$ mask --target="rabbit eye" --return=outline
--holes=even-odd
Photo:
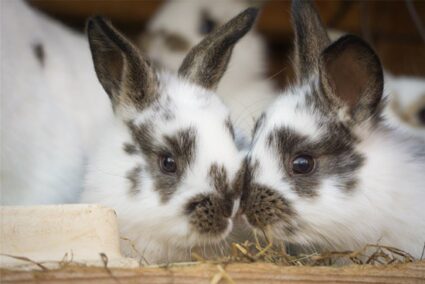
[[[215,28],[217,24],[208,14],[204,13],[203,13],[201,21],[200,29],[200,33],[203,35],[205,35],[211,33]]]
[[[171,154],[165,154],[167,155],[162,155],[159,160],[161,170],[165,173],[175,173],[177,170],[177,165],[175,161],[175,160]]]
[[[418,117],[419,121],[422,125],[425,125],[425,108],[421,109],[418,113]]]
[[[314,168],[315,162],[312,156],[304,154],[303,155],[299,155],[295,157],[292,161],[292,170],[294,174],[307,174],[311,172]]]

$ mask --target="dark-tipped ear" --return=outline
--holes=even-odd
[[[207,36],[198,44],[189,51],[178,71],[179,75],[188,79],[193,82],[202,86],[208,89],[212,89],[216,88],[219,81],[223,75],[227,67],[233,48],[237,41],[245,35],[249,31],[253,24],[258,13],[258,9],[254,8],[248,8],[230,21]]]
[[[87,25],[87,32],[94,65],[98,78],[104,89],[110,97],[114,110],[118,105],[134,107],[139,111],[152,102],[156,95],[157,83],[156,75],[147,60],[143,58],[135,47],[119,32],[108,21],[101,17],[89,18]]]
[[[294,57],[294,66],[296,77],[299,83],[305,80],[308,80],[313,73],[317,72],[318,62],[321,53],[330,43],[330,39],[313,2],[308,0],[292,0],[292,18],[295,40],[294,46],[295,50]]]
[[[345,115],[356,122],[361,122],[373,116],[376,112],[382,96],[383,90],[383,72],[379,58],[368,44],[358,37],[351,35],[347,35],[337,41],[324,50],[321,56],[319,65],[320,79],[323,93],[327,99],[326,101],[343,110]]]

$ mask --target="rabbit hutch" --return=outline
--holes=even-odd
[[[371,243],[356,249],[324,250],[312,247],[302,250],[295,245],[272,239],[266,230],[244,231],[210,248],[201,245],[190,250],[189,256],[180,261],[162,259],[158,264],[148,261],[132,240],[138,237],[120,235],[119,213],[107,206],[92,204],[70,204],[78,201],[55,202],[55,200],[36,202],[15,200],[8,202],[2,200],[0,238],[0,283],[307,283],[425,283],[425,241],[421,246],[419,254],[413,254],[398,247]],[[266,88],[281,90],[293,84],[298,74],[294,69],[294,34],[291,19],[291,1],[269,0],[229,0],[211,1],[225,8],[208,11],[211,4],[204,7],[201,3],[210,1],[182,0],[112,0],[106,1],[25,0],[28,6],[70,30],[74,35],[81,36],[91,28],[86,19],[95,15],[103,15],[138,48],[152,58],[152,64],[177,71],[186,51],[242,10],[233,13],[229,3],[238,2],[239,7],[257,7],[261,9],[254,27],[259,45],[252,43],[246,45],[247,58],[255,63],[256,56],[248,52],[259,52],[258,60],[263,60],[263,78],[269,82]],[[400,125],[419,139],[425,138],[425,2],[413,0],[397,1],[314,1],[332,42],[349,33],[363,38],[376,52],[382,64],[386,78],[402,78],[402,82],[394,88],[394,97],[387,99],[392,114],[400,119]],[[50,50],[36,41],[31,48],[38,64],[46,69],[50,59]],[[143,172],[140,165],[128,173],[126,178],[131,188],[129,195],[136,198],[138,182],[134,176]],[[235,118],[250,120],[246,112],[257,110],[263,102],[252,100]],[[1,4],[2,46],[6,37],[3,27],[8,24],[6,0],[2,0]],[[165,29],[172,26],[187,28],[187,35],[169,32]],[[132,144],[124,144],[124,152],[130,156],[139,151]],[[97,22],[106,34],[115,32],[106,22]],[[121,68],[110,67],[109,73],[128,69],[128,62]],[[7,173],[7,163],[2,160],[1,180]],[[2,62],[2,85],[8,68],[7,63]],[[0,199],[5,198],[7,184],[2,182]],[[163,46],[154,46],[157,35],[163,38]],[[226,72],[237,68],[231,59]],[[402,89],[410,79],[415,87]],[[2,113],[2,128],[7,128],[8,124]],[[28,14],[12,15],[20,20]],[[46,28],[45,32],[55,34],[56,30]],[[114,64],[121,64],[124,58],[114,60]],[[237,58],[239,50],[234,50],[232,56]],[[250,69],[257,66],[246,64],[244,68]],[[73,53],[67,50],[69,58],[73,58]],[[223,84],[229,84],[224,74]],[[94,44],[102,41],[96,36]],[[168,4],[168,11],[160,10]],[[252,126],[249,122],[241,128]],[[173,165],[165,164],[168,170]],[[71,72],[81,72],[77,68]],[[421,188],[425,189],[424,179]],[[62,82],[58,78],[55,84]]]

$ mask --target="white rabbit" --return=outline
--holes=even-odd
[[[88,44],[85,38],[31,8],[23,1],[2,1],[1,22],[1,52],[2,80],[0,89],[1,103],[1,204],[38,204],[76,202],[82,187],[85,157],[88,150],[91,137],[98,128],[99,124],[112,114],[110,103],[97,79],[93,68]]]
[[[122,236],[130,240],[135,249],[150,263],[189,259],[191,247],[222,241],[232,230],[232,218],[238,209],[241,179],[239,172],[242,156],[237,149],[229,111],[213,91],[224,73],[234,45],[253,25],[257,12],[255,8],[249,8],[213,32],[189,51],[176,75],[165,72],[156,72],[135,47],[107,22],[98,17],[88,22],[88,34],[95,67],[99,80],[110,97],[115,115],[104,127],[104,132],[98,139],[97,148],[90,157],[82,201],[106,205],[116,209]],[[131,245],[125,242],[128,246],[127,252],[131,252]]]
[[[387,116],[388,120],[391,125],[399,126],[403,130],[409,134],[421,137],[425,139],[425,78],[406,76],[394,76],[386,73],[385,80],[386,78],[385,88],[388,94],[389,103],[385,109],[385,115]]]
[[[238,209],[241,179],[239,172],[241,156],[236,147],[230,113],[214,91],[226,68],[235,44],[253,25],[257,13],[257,9],[248,9],[208,36],[189,52],[176,75],[165,72],[156,72],[134,46],[101,17],[89,21],[88,30],[92,62],[86,40],[29,8],[22,2],[6,1],[2,13],[2,34],[6,35],[2,44],[2,63],[8,70],[6,86],[2,86],[2,138],[7,143],[2,143],[2,203],[50,203],[74,201],[83,184],[84,160],[88,163],[82,200],[104,204],[114,208],[117,212],[121,234],[130,240],[149,263],[186,259],[192,246],[215,243],[227,236],[232,227],[232,217]],[[97,76],[101,84],[97,82],[93,68],[93,60]]]
[[[417,138],[408,138],[400,130],[387,127],[382,117],[385,102],[382,98],[384,82],[381,64],[373,50],[360,38],[350,35],[344,36],[332,44],[311,1],[293,1],[292,7],[295,35],[295,69],[298,82],[282,93],[258,121],[254,131],[253,142],[245,167],[245,185],[241,201],[242,212],[251,226],[270,231],[277,238],[301,245],[340,250],[360,249],[367,244],[389,245],[406,251],[419,259],[425,240],[425,144]]]
[[[177,70],[188,50],[197,43],[206,35],[228,20],[237,12],[247,7],[248,1],[233,0],[229,1],[213,1],[207,0],[185,1],[172,0],[166,2],[148,25],[146,34],[143,35],[141,42],[142,49],[160,66],[173,70]],[[273,87],[271,80],[265,80],[264,76],[267,69],[265,43],[259,34],[251,31],[235,48],[228,69],[219,86],[217,92],[229,108],[237,130],[241,130],[240,135],[250,134],[256,119],[274,98]]]

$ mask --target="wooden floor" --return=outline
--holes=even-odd
[[[248,264],[235,263],[226,265],[208,264],[202,264],[156,268],[119,269],[76,267],[69,267],[58,270],[30,272],[15,272],[0,270],[1,283],[151,283],[155,284],[164,283],[198,284],[205,283],[296,283],[425,283],[425,261],[413,263],[385,266],[363,266],[355,265],[341,268],[329,267],[285,267],[262,263]]]

